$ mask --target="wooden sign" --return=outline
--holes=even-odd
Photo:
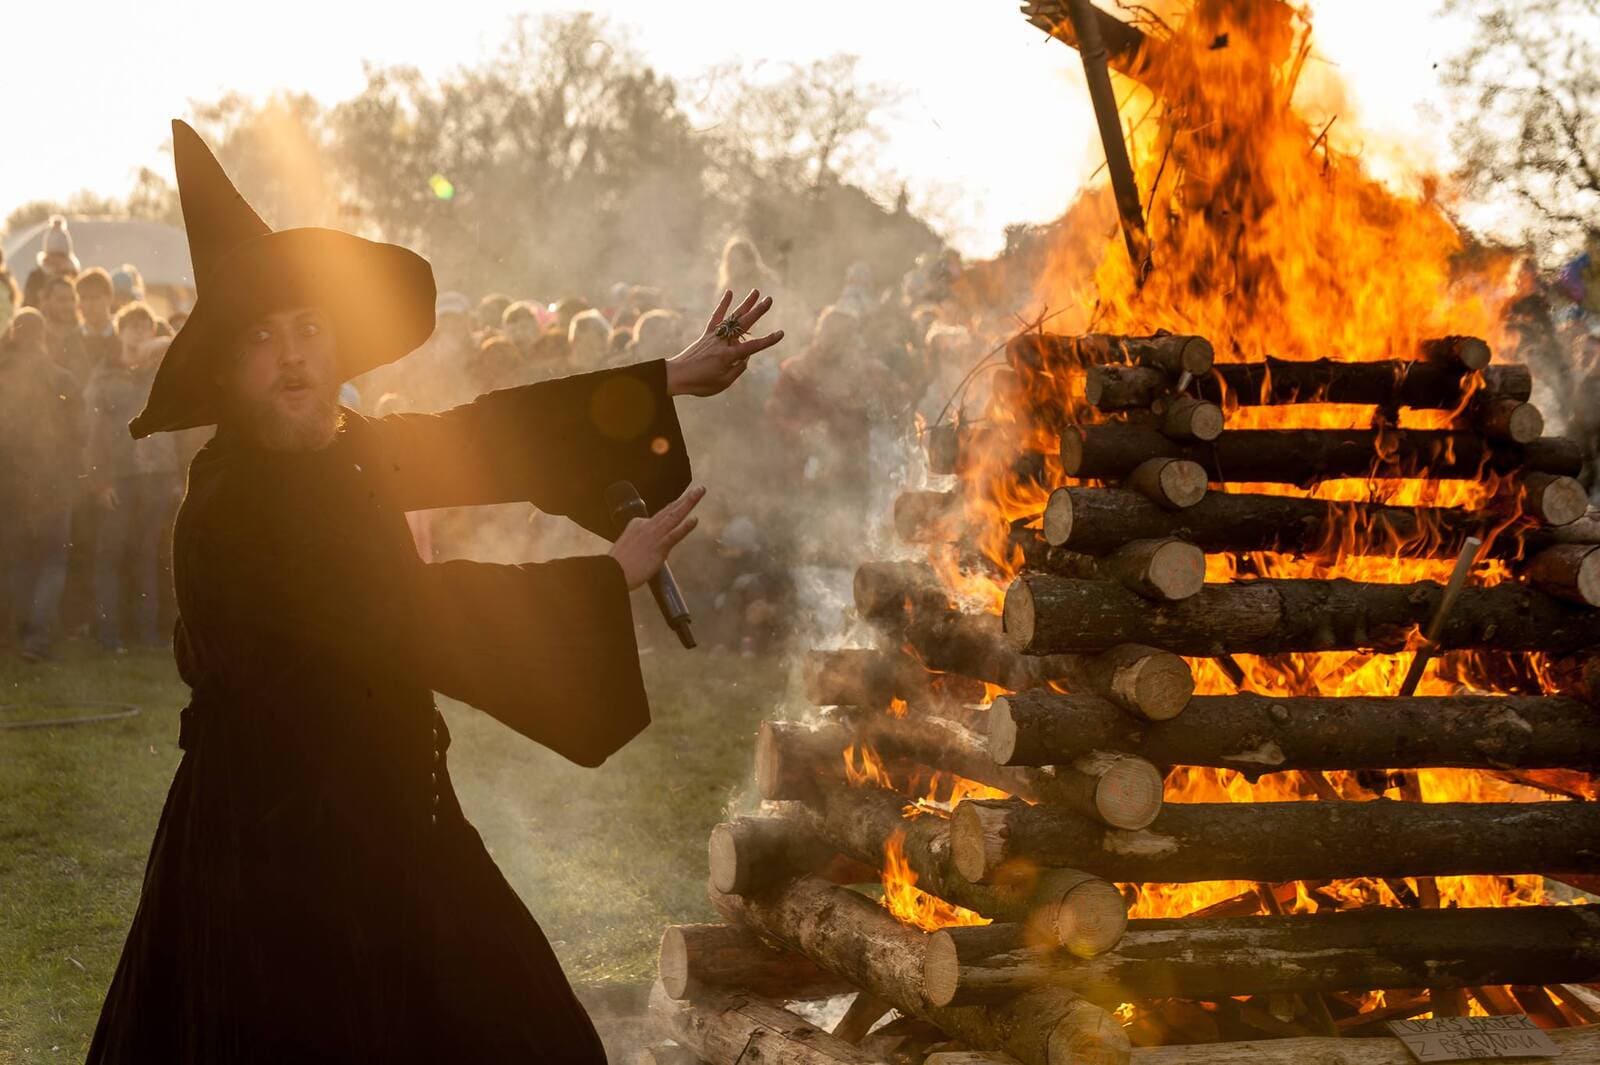
[[[1559,1047],[1524,1014],[1514,1014],[1494,1017],[1446,1017],[1427,1019],[1390,1021],[1387,1026],[1404,1043],[1417,1062],[1444,1062],[1490,1060],[1508,1058],[1538,1058],[1559,1056]]]

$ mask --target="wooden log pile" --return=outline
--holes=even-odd
[[[915,560],[864,561],[855,572],[854,603],[876,646],[812,652],[804,661],[805,721],[767,721],[755,741],[760,810],[717,825],[708,844],[709,897],[723,923],[668,928],[652,1008],[676,1052],[708,1061],[994,1063],[1392,1060],[1381,1039],[1344,1058],[1340,1036],[1381,1034],[1384,1019],[1466,1012],[1527,1012],[1546,1028],[1600,1021],[1600,912],[1584,906],[1440,907],[1439,876],[1540,877],[1600,885],[1600,804],[1588,800],[1600,752],[1600,516],[1587,514],[1576,443],[1544,436],[1526,367],[1494,364],[1484,342],[1449,336],[1379,361],[1222,362],[1203,336],[1019,336],[1007,352],[1025,398],[1031,377],[1080,370],[1088,420],[1028,412],[1059,439],[1062,472],[1041,512],[1000,531],[1009,559],[977,562],[994,518],[969,512],[967,487],[939,483],[900,496],[893,525]],[[1426,636],[1428,651],[1526,662],[1544,691],[1272,695],[1255,692],[1238,655],[1281,664],[1298,655],[1415,652]],[[1232,581],[1206,581],[1211,555],[1451,559],[1467,549],[1496,576],[1459,585],[1259,576],[1236,564]],[[1269,486],[1309,486],[1328,479],[1472,479],[1489,486],[1475,506],[1337,500]],[[1299,403],[1363,404],[1376,409],[1370,429],[1229,429],[1227,410]],[[1179,802],[1170,782],[1200,770],[1297,781],[1301,800]],[[1465,770],[1543,788],[1539,801],[1422,801],[1416,770]],[[1246,890],[1192,913],[1130,918],[1127,905],[1148,889],[1226,881]],[[970,448],[997,446],[989,428],[944,427],[927,436],[930,471],[970,475]],[[1006,583],[1000,615],[974,607],[948,579],[951,557]],[[844,994],[855,996],[830,1032],[804,1021],[788,1003]],[[1110,29],[1112,59],[1138,71],[1150,58],[1149,41]],[[1448,412],[1449,428],[1398,429],[1400,408]],[[1053,464],[1021,454],[991,467],[1034,482]],[[1350,881],[1379,885],[1388,905],[1350,908]],[[1238,691],[1195,691],[1210,658]],[[1560,1033],[1562,1046],[1600,1046],[1577,1031]]]

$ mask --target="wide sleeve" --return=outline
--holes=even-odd
[[[597,766],[649,725],[649,709],[637,655],[629,595],[620,566],[607,555],[524,565],[503,565],[457,561],[422,566],[424,631],[420,644],[424,671],[432,689],[480,709],[525,736],[584,766]]]
[[[608,540],[614,535],[603,497],[607,485],[624,479],[634,484],[652,512],[674,499],[689,485],[690,465],[675,410],[667,390],[665,362],[659,361],[578,375],[489,393],[470,403],[439,414],[401,414],[371,421],[373,461],[387,482],[388,497],[405,511],[528,501],[546,512],[567,516]]]

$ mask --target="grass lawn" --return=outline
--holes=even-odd
[[[452,731],[451,767],[463,805],[509,879],[545,929],[573,982],[580,987],[646,981],[652,974],[659,931],[668,922],[714,918],[704,896],[706,836],[730,807],[746,806],[755,726],[782,702],[786,676],[776,662],[672,651],[644,656],[656,722],[598,771],[573,766],[471,709],[447,702],[443,707]],[[8,656],[0,660],[0,704],[113,700],[139,704],[140,716],[76,728],[0,731],[0,1063],[81,1060],[134,909],[147,850],[177,759],[178,711],[187,696],[168,655],[138,654],[112,659],[74,647],[58,662],[30,668]],[[0,720],[15,720],[32,711],[0,709]]]

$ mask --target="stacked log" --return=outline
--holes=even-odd
[[[1278,1047],[1334,1054],[1313,1040],[1135,1052],[1109,1010],[1132,1001],[1144,1011],[1134,1031],[1236,1027],[1280,1035],[1370,1033],[1381,1019],[1463,1009],[1468,994],[1492,1012],[1522,1009],[1554,1025],[1577,1015],[1535,985],[1600,981],[1600,918],[1584,907],[1440,909],[1437,876],[1538,876],[1600,884],[1600,805],[1590,801],[1421,802],[1414,770],[1467,768],[1581,799],[1600,760],[1600,517],[1588,513],[1576,442],[1545,436],[1526,367],[1494,365],[1483,341],[1458,335],[1425,342],[1408,358],[1220,363],[1206,338],[1179,334],[1061,337],[1034,332],[1007,347],[1012,399],[1059,394],[1062,381],[1081,380],[1092,413],[1075,425],[1063,410],[1027,411],[1060,445],[1060,470],[1077,483],[1053,484],[1044,510],[999,530],[1007,559],[982,557],[994,535],[952,490],[907,491],[894,504],[894,527],[907,545],[941,544],[1007,582],[1000,617],[962,600],[925,561],[864,561],[854,574],[854,604],[875,646],[812,652],[802,673],[811,719],[763,723],[755,741],[760,812],[717,824],[708,843],[709,897],[725,923],[669,928],[653,1008],[676,1041],[709,1061],[852,1062],[851,1054],[929,1065],[1106,1061],[1306,1060]],[[1535,671],[1562,694],[1297,696],[1253,694],[1235,655],[1414,651],[1426,631],[1429,651],[1540,657]],[[1490,585],[1261,578],[1205,583],[1207,553],[1458,558],[1473,545],[1509,579]],[[979,464],[1040,484],[1053,462],[1021,452],[1016,426],[936,426],[927,436],[930,470],[970,477]],[[1493,479],[1482,507],[1337,502],[1269,489],[1346,477]],[[1166,802],[1163,779],[1172,766],[1289,775],[1318,800],[1239,803]],[[1224,411],[1286,402],[1371,406],[1370,429],[1232,430]],[[1125,885],[1168,885],[1236,881],[1254,887],[1190,917],[1129,920]],[[1410,906],[1339,911],[1335,880],[1376,879]],[[857,996],[831,1034],[805,1024],[784,1002],[846,992]],[[1240,691],[1195,695],[1197,672],[1185,658],[1214,658]],[[1401,407],[1448,412],[1449,429],[1397,429]],[[1361,1012],[1355,992],[1394,988],[1390,1012]],[[1353,779],[1376,793],[1398,779],[1400,799],[1346,800]],[[1286,913],[1305,891],[1328,905],[1314,913]],[[1133,64],[1151,50],[1141,35],[1121,52]],[[891,1008],[903,1016],[871,1037],[866,1033]]]

